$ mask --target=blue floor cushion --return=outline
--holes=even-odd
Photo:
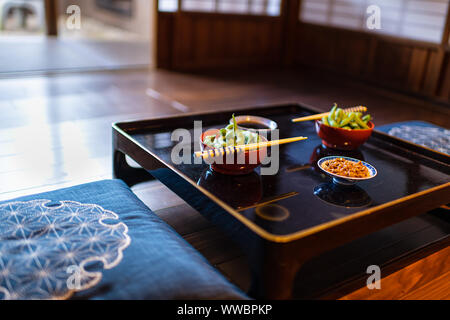
[[[0,299],[211,299],[246,299],[246,295],[229,282],[169,226],[144,205],[121,180],[107,180],[8,201],[0,202]]]
[[[442,153],[450,154],[450,130],[446,129],[424,121],[409,121],[403,122],[394,123],[378,127],[377,129],[390,135],[424,146]]]

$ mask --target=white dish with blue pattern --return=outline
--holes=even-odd
[[[329,156],[320,159],[317,164],[318,164],[319,168],[327,174],[333,177],[333,182],[338,184],[347,185],[352,185],[360,181],[368,180],[373,178],[377,175],[377,171],[375,167],[368,163],[357,159],[343,156]],[[330,160],[336,159],[340,158],[357,163],[361,161],[362,165],[363,165],[368,169],[370,173],[370,177],[360,178],[351,178],[331,173],[325,170],[322,166],[323,162]]]

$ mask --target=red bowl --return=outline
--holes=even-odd
[[[327,147],[342,150],[353,150],[358,148],[368,140],[372,133],[375,127],[372,121],[368,123],[369,129],[353,130],[332,127],[324,124],[322,121],[316,121],[315,125],[318,136],[322,139],[322,143]]]
[[[223,174],[234,175],[242,175],[251,173],[255,169],[261,165],[262,161],[266,158],[267,154],[267,148],[265,147],[250,151],[245,151],[243,156],[239,156],[235,153],[231,156],[227,158],[226,154],[215,157],[210,159],[204,160],[211,165],[211,169],[215,171]],[[204,137],[211,135],[218,134],[220,129],[211,129],[202,133],[200,140],[200,146],[202,151],[212,149],[214,149],[204,144],[203,141]],[[265,142],[268,140],[264,137],[260,136],[261,141]]]

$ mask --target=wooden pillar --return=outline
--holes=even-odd
[[[445,48],[449,46],[450,34],[450,3],[449,3],[447,11],[446,20],[441,41],[441,45]]]
[[[300,8],[301,4],[301,0],[283,0],[281,10],[281,16],[283,23],[283,35],[282,56],[282,65],[287,66],[291,66],[294,64],[295,56],[296,39],[297,29],[299,17]]]
[[[57,36],[58,32],[57,27],[58,13],[57,0],[45,0],[44,5],[45,3],[45,12],[46,30],[46,34],[49,36]]]
[[[155,32],[154,45],[155,57],[154,66],[157,68],[172,69],[173,59],[174,35],[174,28],[176,17],[180,10],[181,6],[181,0],[178,0],[178,7],[177,12],[163,12],[159,11],[158,1],[156,1],[155,24]]]
[[[437,95],[445,100],[450,98],[450,2],[447,11],[446,20],[442,36],[440,49],[442,53],[442,57],[440,67],[439,81],[437,89]]]

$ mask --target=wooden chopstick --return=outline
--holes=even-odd
[[[290,143],[305,140],[309,138],[305,137],[292,137],[294,138],[289,138],[259,143],[244,145],[226,147],[213,149],[202,151],[195,152],[195,157],[201,157],[205,159],[216,156],[227,154],[253,150],[260,148]]]
[[[324,117],[329,116],[331,112],[325,112],[327,113],[323,113],[309,116],[297,118],[290,120],[293,122],[300,122],[305,121],[318,120],[323,118]],[[344,109],[344,112],[365,112],[367,111],[367,107],[363,106],[359,106],[355,107]]]

